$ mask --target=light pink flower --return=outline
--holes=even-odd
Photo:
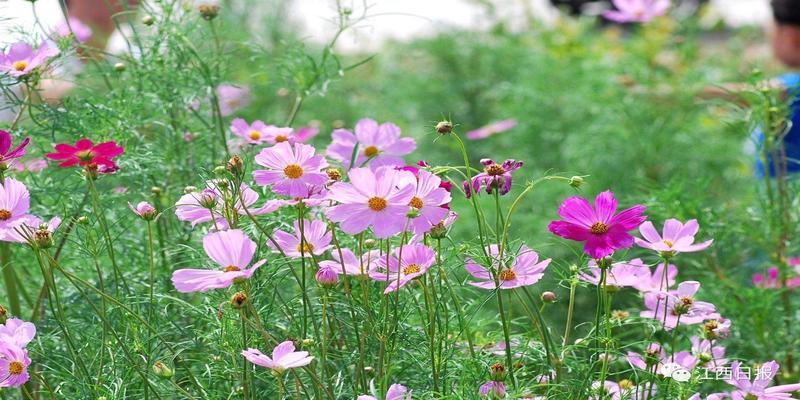
[[[304,126],[297,129],[292,135],[292,139],[296,142],[304,143],[307,142],[318,135],[320,131],[320,128],[316,126]]]
[[[216,89],[218,99],[220,108],[220,113],[223,117],[228,116],[239,109],[247,106],[251,101],[251,92],[249,87],[245,86],[239,86],[227,84],[221,84]]]
[[[415,189],[413,185],[409,185],[407,177],[403,177],[409,172],[395,170],[393,167],[383,167],[373,171],[367,168],[353,168],[348,174],[351,182],[338,182],[332,185],[329,191],[328,198],[340,203],[328,209],[326,213],[329,219],[340,224],[341,229],[347,234],[356,234],[362,232],[371,226],[376,236],[382,240],[403,231],[407,223],[410,202],[414,194]]]
[[[36,334],[36,328],[34,324],[17,318],[10,318],[2,325],[0,325],[0,342],[13,344],[16,346],[24,348],[32,341]]]
[[[197,269],[181,269],[173,272],[172,281],[177,290],[184,293],[191,292],[204,292],[211,289],[227,288],[237,280],[249,279],[253,274],[267,260],[261,260],[248,269],[256,250],[256,244],[240,230],[230,230],[226,231],[213,232],[206,235],[202,241],[207,255],[221,268],[217,270]]]
[[[68,19],[61,22],[55,27],[55,34],[61,37],[66,37],[73,33],[77,41],[81,43],[86,42],[92,35],[92,29],[83,23],[78,19],[74,17],[69,17]]]
[[[15,226],[3,229],[0,229],[0,241],[19,243],[28,243],[32,240],[36,239],[35,235],[37,231],[42,231],[49,233],[51,236],[60,225],[62,220],[58,217],[54,217],[47,223],[37,217],[29,214],[22,217]]]
[[[505,386],[503,382],[488,381],[479,387],[479,395],[483,398],[489,398],[493,399],[504,398],[506,397],[506,391]]]
[[[411,138],[400,138],[401,130],[397,125],[388,122],[380,125],[372,119],[362,119],[356,124],[355,134],[345,129],[337,129],[332,134],[333,142],[327,147],[327,156],[341,163],[345,168],[362,167],[369,161],[372,167],[377,167],[389,165],[394,166],[404,166],[405,162],[402,157],[416,150],[416,142]],[[354,165],[349,164],[355,156],[355,161]]]
[[[314,357],[309,356],[307,351],[295,351],[295,345],[290,339],[281,343],[275,347],[272,353],[272,357],[265,355],[257,349],[252,348],[242,351],[242,355],[250,362],[259,366],[271,369],[279,374],[289,369],[303,367],[311,363]]]
[[[12,343],[0,342],[0,388],[7,387],[19,387],[29,380],[28,367],[31,362],[27,350]]]
[[[635,282],[632,286],[642,292],[662,291],[670,288],[675,283],[678,271],[677,267],[671,263],[667,269],[666,283],[664,279],[664,263],[660,263],[651,274],[650,267],[643,264],[640,259],[636,259],[629,262],[634,265],[639,265],[640,274],[639,275],[640,279]]]
[[[731,370],[732,379],[725,381],[738,389],[730,393],[733,400],[743,400],[747,399],[768,400],[790,399],[794,398],[791,392],[800,391],[800,383],[769,387],[772,380],[777,373],[780,367],[775,360],[764,363],[760,368],[752,381],[750,379],[750,374],[742,370],[741,362],[737,361],[732,363]]]
[[[415,217],[411,219],[411,231],[418,235],[428,232],[435,225],[441,222],[448,214],[449,210],[445,207],[451,200],[450,193],[445,189],[441,187],[442,180],[437,176],[425,170],[419,170],[415,176],[412,174],[405,174],[408,184],[416,187],[415,192],[408,205],[416,210]]]
[[[388,390],[384,399],[387,400],[412,400],[411,392],[405,386],[398,384],[392,384]],[[375,397],[370,395],[361,395],[357,397],[357,400],[379,400]]]
[[[676,291],[668,292],[650,292],[645,294],[645,310],[640,313],[640,317],[656,319],[664,325],[664,329],[670,330],[676,327],[678,323],[686,325],[698,324],[708,319],[720,318],[714,305],[710,303],[695,300],[695,295],[700,287],[700,283],[696,281],[686,281],[680,283]]]
[[[713,370],[718,367],[724,366],[729,361],[725,358],[726,348],[719,345],[715,345],[713,341],[701,338],[697,336],[693,336],[690,340],[692,344],[691,349],[692,355],[697,358],[698,364],[708,369]]]
[[[273,234],[277,247],[271,240],[266,243],[278,253],[281,249],[287,257],[298,258],[303,256],[308,257],[321,255],[331,247],[332,234],[327,229],[327,224],[321,220],[304,220],[303,231],[303,246],[301,246],[301,233],[298,221],[294,222],[294,232],[290,233],[280,230],[276,230]]]
[[[365,276],[375,269],[381,256],[379,250],[373,250],[366,252],[359,258],[355,255],[353,251],[347,248],[342,248],[339,250],[335,249],[331,251],[332,260],[326,260],[319,263],[320,267],[330,267],[339,274],[343,274],[357,276]],[[338,257],[341,250],[341,259]]]
[[[328,180],[327,174],[321,170],[329,165],[322,155],[315,155],[315,150],[313,146],[300,143],[293,145],[287,142],[281,142],[272,147],[263,149],[255,158],[256,163],[268,169],[262,170],[255,170],[253,174],[256,184],[263,186],[271,186],[273,192],[293,197],[308,197],[311,187],[325,185]]]
[[[13,169],[18,172],[22,172],[26,171],[34,173],[39,172],[46,168],[48,164],[46,160],[39,158],[36,158],[23,161],[17,161],[13,163]]]
[[[225,212],[226,207],[233,208],[233,214],[247,215],[248,211],[251,215],[260,215],[273,212],[282,206],[287,200],[270,200],[260,207],[254,207],[260,196],[246,184],[242,183],[237,199],[233,200],[231,190],[220,188],[217,182],[212,180],[207,182],[207,187],[201,191],[192,192],[184,195],[177,201],[175,213],[179,220],[191,222],[192,226],[213,221],[220,230],[229,227],[229,223],[224,216],[231,214]]]
[[[11,45],[7,52],[0,53],[0,73],[4,73],[14,77],[21,77],[27,75],[59,53],[58,49],[46,41],[41,43],[37,49],[33,49],[30,45],[20,42]]]
[[[130,209],[137,215],[143,219],[149,221],[153,220],[157,215],[157,210],[149,202],[143,201],[134,206],[130,203],[128,203]]]
[[[419,244],[413,244],[411,245],[404,245],[396,249],[391,256],[388,257],[388,265],[386,257],[381,257],[378,261],[378,268],[369,273],[370,277],[375,280],[389,282],[384,292],[385,295],[398,290],[414,279],[426,273],[429,268],[435,261],[435,252],[427,246]]]
[[[613,3],[617,10],[610,10],[605,12],[603,16],[610,20],[617,22],[624,23],[636,22],[643,23],[649,22],[656,17],[663,15],[670,6],[670,0],[612,0]]]
[[[619,288],[628,287],[632,287],[642,280],[642,273],[644,272],[641,267],[644,266],[641,259],[635,259],[628,262],[618,262],[613,264],[607,271],[606,282],[606,286]],[[583,272],[578,275],[579,279],[594,285],[599,285],[601,280],[601,269],[594,260],[590,260],[588,264],[589,273]]]
[[[487,252],[491,260],[491,270],[497,272],[500,289],[511,289],[534,284],[542,278],[547,267],[552,260],[549,259],[539,262],[539,254],[523,244],[515,255],[509,268],[504,260],[500,260],[499,247],[495,244],[487,246]],[[468,283],[474,286],[485,289],[494,289],[498,288],[491,271],[470,257],[466,259],[465,268],[467,272],[480,281]]]
[[[236,135],[244,139],[248,144],[259,144],[268,143],[268,136],[267,131],[271,128],[258,119],[251,124],[248,124],[243,118],[237,118],[232,121],[230,129]]]
[[[26,220],[30,204],[30,195],[26,186],[22,183],[13,178],[5,178],[5,184],[0,186],[0,230],[11,229],[18,226]]]
[[[656,251],[662,253],[667,253],[673,255],[678,253],[693,252],[704,250],[712,244],[713,240],[709,240],[698,244],[694,244],[695,239],[695,235],[699,229],[697,221],[693,219],[688,221],[684,224],[675,219],[669,219],[665,221],[663,229],[663,236],[658,233],[651,221],[643,222],[639,228],[644,240],[635,237],[635,242],[638,246]]]
[[[506,119],[500,121],[494,122],[480,128],[467,132],[465,136],[467,139],[474,140],[484,139],[493,135],[513,129],[517,125],[517,121],[514,119]]]

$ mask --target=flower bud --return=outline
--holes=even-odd
[[[490,377],[493,381],[498,382],[503,382],[507,376],[507,372],[505,366],[500,363],[494,363],[490,368]]]
[[[151,221],[155,219],[158,213],[156,209],[150,203],[142,201],[144,202],[140,202],[135,206],[129,204],[132,211],[146,221]]]
[[[152,188],[151,186],[151,193],[157,196],[161,194],[163,191],[161,187],[157,186],[153,186]]]
[[[443,222],[438,223],[432,227],[429,233],[430,237],[434,239],[442,239],[446,238],[448,231],[447,232],[447,227],[445,227]]]
[[[217,206],[217,195],[214,191],[209,189],[205,189],[201,193],[199,197],[198,202],[203,208],[212,209]]]
[[[377,242],[373,239],[366,239],[364,242],[364,246],[368,249],[374,249],[377,244]]]
[[[237,309],[239,309],[243,307],[246,303],[248,299],[247,295],[243,292],[236,292],[232,297],[230,301],[231,306]]]
[[[142,22],[143,24],[148,26],[152,25],[155,21],[153,17],[149,15],[147,15],[142,18]]]
[[[702,364],[707,363],[711,361],[712,361],[713,357],[712,355],[706,352],[705,352],[698,354],[698,358]]]
[[[342,179],[342,175],[341,171],[337,168],[328,168],[326,171],[328,178],[332,181],[339,181]]]
[[[174,376],[174,371],[161,361],[157,361],[153,364],[152,369],[155,375],[163,378],[168,379]]]
[[[220,9],[219,5],[206,4],[202,4],[198,6],[198,10],[202,18],[206,20],[212,20],[218,16]]]
[[[8,318],[8,312],[7,308],[1,305],[0,306],[0,324],[5,324]]]
[[[226,174],[227,170],[225,166],[216,166],[213,171],[215,175],[219,176],[223,176]]]
[[[546,291],[541,294],[541,300],[544,302],[548,303],[552,303],[556,301],[557,297],[555,293],[550,291]]]
[[[338,282],[338,274],[333,268],[329,267],[320,267],[320,269],[316,272],[315,276],[315,280],[323,287],[328,288],[335,286]]]
[[[198,190],[197,187],[193,186],[186,186],[183,191],[184,194],[188,194],[199,191]]]
[[[574,188],[578,188],[582,186],[585,182],[584,178],[580,176],[572,176],[569,180],[569,185],[573,187]]]
[[[47,225],[43,224],[44,226],[38,228],[34,233],[34,239],[35,243],[38,248],[44,249],[52,247],[53,243],[52,234],[48,229]]]
[[[119,62],[115,64],[114,63],[113,69],[118,72],[122,72],[125,71],[126,67],[125,63]]]
[[[76,219],[77,224],[86,225],[89,223],[89,218],[86,216],[81,216]]]
[[[602,269],[606,269],[610,268],[613,263],[613,259],[609,256],[597,260],[597,265]]]
[[[444,120],[437,123],[435,128],[438,134],[447,134],[452,132],[453,128],[453,124],[449,121]]]
[[[302,346],[307,347],[312,346],[316,343],[315,342],[313,338],[307,338],[302,340]]]
[[[227,170],[233,175],[237,177],[241,177],[244,173],[244,164],[242,158],[238,155],[234,155],[229,160],[226,165]]]

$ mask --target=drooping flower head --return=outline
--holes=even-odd
[[[9,161],[20,158],[25,155],[25,148],[30,142],[30,138],[26,138],[18,145],[12,149],[12,145],[13,143],[11,133],[0,129],[0,164],[7,165]]]
[[[18,387],[29,381],[28,367],[31,362],[27,350],[12,343],[6,342],[0,342],[0,388],[5,387]]]
[[[742,363],[738,361],[733,362],[731,366],[731,379],[725,381],[737,388],[731,393],[732,399],[750,399],[767,400],[790,399],[794,398],[791,394],[796,391],[800,391],[800,383],[791,384],[769,387],[773,378],[777,373],[780,367],[775,360],[764,363],[759,369],[751,382],[751,374],[743,371]]]
[[[398,384],[392,384],[389,388],[384,399],[387,400],[412,400],[411,392],[405,386]],[[357,397],[357,400],[379,400],[375,397],[370,395],[361,395]]]
[[[75,17],[69,17],[68,19],[61,22],[55,27],[55,34],[60,37],[67,37],[73,33],[76,40],[81,43],[86,42],[92,35],[92,29]]]
[[[340,227],[345,233],[354,234],[362,232],[371,226],[376,236],[383,239],[403,231],[408,218],[409,204],[414,195],[415,188],[404,175],[409,172],[395,170],[393,167],[382,167],[373,172],[370,168],[353,168],[348,174],[351,182],[338,182],[332,185],[328,194],[328,198],[340,203],[326,210],[327,215],[332,221],[341,223]]]
[[[307,197],[311,187],[325,185],[328,180],[328,175],[322,170],[329,165],[323,156],[315,155],[315,150],[313,146],[300,143],[293,145],[287,142],[281,142],[272,147],[263,149],[255,158],[256,163],[268,169],[262,170],[255,170],[253,174],[256,184],[263,186],[271,186],[273,193],[294,197]]]
[[[667,256],[672,256],[679,253],[700,251],[706,249],[712,244],[713,240],[709,240],[698,244],[694,244],[695,235],[699,229],[699,224],[693,219],[688,221],[684,224],[676,219],[669,219],[665,221],[663,229],[663,235],[660,235],[651,222],[647,221],[641,224],[639,230],[645,240],[635,238],[635,242],[638,246],[656,251]]]
[[[314,357],[309,356],[307,351],[295,351],[295,345],[290,339],[281,343],[275,347],[272,353],[272,357],[267,356],[257,349],[252,348],[242,351],[242,355],[250,362],[259,366],[271,369],[280,375],[288,369],[306,366],[312,362]]]
[[[294,233],[289,233],[282,230],[276,230],[273,234],[276,244],[269,241],[266,243],[277,252],[282,251],[286,256],[294,258],[317,256],[321,255],[331,247],[332,234],[327,229],[327,224],[321,220],[310,221],[306,219],[303,225],[302,236],[304,240],[301,241],[301,230],[298,221],[294,221]]]
[[[466,138],[472,140],[477,140],[487,138],[493,135],[513,129],[517,125],[517,121],[514,119],[507,119],[495,122],[494,122],[472,131],[467,132],[465,135]]]
[[[11,45],[7,52],[0,53],[0,73],[4,73],[14,77],[21,77],[27,75],[59,53],[59,50],[45,41],[41,43],[36,50],[26,43],[19,42]]]
[[[411,245],[404,245],[398,248],[388,257],[381,257],[378,261],[378,268],[369,273],[370,277],[375,280],[389,282],[383,294],[388,294],[401,288],[414,279],[426,273],[429,268],[435,261],[435,252],[430,247],[419,244],[413,244]]]
[[[355,276],[365,276],[375,269],[381,256],[379,250],[373,250],[363,253],[359,259],[353,251],[347,248],[333,249],[331,253],[333,260],[324,260],[319,263],[320,267],[327,267],[331,268],[339,274],[343,274]],[[341,259],[338,255],[341,250]]]
[[[30,195],[26,186],[22,183],[13,178],[5,178],[3,185],[0,185],[0,230],[11,229],[21,225],[26,219],[30,204]]]
[[[181,269],[173,272],[172,281],[177,290],[184,293],[193,292],[204,292],[211,289],[227,288],[238,280],[249,279],[253,274],[267,260],[261,260],[255,263],[252,267],[248,268],[256,250],[256,243],[240,230],[226,230],[228,231],[213,232],[206,235],[203,240],[203,244],[206,254],[221,268],[216,270],[200,269]]]
[[[448,214],[449,210],[445,207],[451,200],[450,193],[445,189],[441,187],[442,180],[437,176],[425,170],[419,170],[414,174],[405,174],[410,180],[407,184],[411,185],[415,187],[415,192],[409,203],[414,216],[411,220],[411,230],[418,235],[428,232],[437,224],[441,222]]]
[[[651,292],[645,294],[645,304],[646,310],[640,312],[640,316],[646,318],[654,318],[663,324],[664,329],[671,330],[679,324],[690,325],[703,323],[705,320],[719,318],[716,308],[713,304],[696,300],[695,295],[700,287],[700,283],[696,281],[686,281],[680,283],[676,291],[668,292]]]
[[[663,15],[670,6],[670,0],[612,0],[616,10],[610,10],[605,12],[603,16],[610,20],[621,23],[630,23],[632,22],[645,23],[650,21],[656,17]]]
[[[376,167],[391,165],[392,166],[401,166],[405,164],[402,157],[416,150],[416,142],[411,138],[400,138],[401,130],[397,125],[387,122],[380,125],[372,119],[362,119],[356,124],[355,134],[345,129],[337,129],[332,134],[333,142],[327,147],[327,155],[331,158],[340,162],[345,168],[362,167],[368,160],[371,166]],[[355,156],[354,165],[350,164]]]
[[[494,190],[498,190],[499,195],[505,195],[510,191],[512,184],[512,173],[523,166],[523,162],[510,159],[503,162],[503,164],[497,164],[494,160],[488,159],[482,159],[481,163],[484,167],[484,171],[473,177],[471,183],[464,181],[464,188],[467,198],[470,198],[472,194],[477,194],[483,186],[488,194],[492,194]]]
[[[542,278],[547,267],[552,259],[547,259],[540,262],[538,253],[532,250],[525,245],[521,246],[513,261],[501,260],[499,247],[495,244],[487,246],[486,250],[491,260],[491,269],[496,272],[499,284],[495,283],[494,276],[490,270],[471,258],[467,258],[465,266],[467,272],[480,281],[476,282],[469,282],[471,285],[485,289],[511,289],[534,284]]]
[[[124,148],[113,141],[104,142],[95,145],[91,140],[84,138],[77,141],[74,146],[69,144],[56,144],[54,153],[49,153],[45,156],[52,160],[58,160],[62,161],[58,166],[62,168],[70,167],[76,165],[87,167],[95,166],[99,168],[100,173],[112,172],[117,170],[117,166],[113,160],[124,153]]]
[[[594,209],[586,199],[577,196],[569,198],[562,203],[559,209],[559,214],[563,220],[553,221],[549,224],[548,229],[557,236],[576,241],[585,242],[584,251],[594,259],[599,259],[611,255],[617,250],[631,247],[634,242],[634,237],[628,233],[639,226],[646,218],[642,215],[645,209],[644,205],[636,205],[616,214],[617,202],[612,192],[606,191],[601,193],[596,197]]]

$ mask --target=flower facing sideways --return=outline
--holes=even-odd
[[[650,21],[656,17],[663,15],[670,6],[670,0],[613,0],[613,3],[617,10],[610,10],[605,12],[603,16],[615,22],[626,23],[634,22],[645,23]]]
[[[242,351],[242,355],[250,362],[256,365],[270,369],[279,374],[284,373],[287,369],[303,367],[311,363],[314,357],[309,356],[307,351],[295,351],[295,345],[290,339],[281,343],[275,347],[272,353],[272,357],[267,356],[257,349],[252,348]]]
[[[289,233],[281,230],[277,230],[273,233],[276,244],[269,240],[267,244],[277,252],[281,251],[287,256],[293,258],[317,256],[321,255],[331,247],[332,234],[327,231],[327,224],[321,220],[313,220],[315,221],[304,220],[303,229],[303,239],[301,242],[301,232],[299,223],[295,220],[294,227],[294,233]]]
[[[547,267],[552,259],[547,259],[539,262],[539,254],[523,244],[509,266],[500,259],[499,247],[495,244],[487,246],[486,250],[491,259],[492,269],[497,271],[498,284],[495,280],[491,271],[470,257],[466,261],[465,268],[470,275],[479,280],[478,282],[469,282],[471,285],[485,289],[511,289],[534,284],[542,278]]]
[[[635,259],[628,262],[619,262],[615,263],[607,270],[606,281],[606,286],[615,288],[632,287],[636,285],[641,281],[643,270],[642,271],[643,264],[641,259]],[[583,272],[579,274],[579,279],[594,285],[599,285],[601,281],[601,269],[594,260],[590,260],[588,264],[588,273]]]
[[[25,138],[22,142],[12,149],[12,137],[10,133],[0,129],[0,164],[7,166],[9,161],[23,157],[25,154],[25,148],[30,142],[30,138]]]
[[[134,206],[129,202],[129,208],[137,215],[143,219],[147,221],[151,221],[156,218],[157,214],[157,210],[149,202],[143,201]]]
[[[375,280],[389,282],[383,294],[387,294],[398,290],[414,279],[426,273],[429,268],[435,261],[435,252],[427,246],[419,244],[413,244],[411,245],[404,245],[394,251],[392,255],[388,257],[388,264],[386,257],[381,257],[378,262],[378,268],[368,274]]]
[[[256,250],[256,244],[240,230],[226,230],[228,231],[213,232],[206,235],[203,240],[205,252],[221,269],[216,270],[198,269],[181,269],[173,272],[172,281],[177,290],[182,293],[195,292],[204,292],[211,289],[227,288],[236,281],[250,278],[253,274],[266,260],[257,261],[252,267],[248,268]]]
[[[379,250],[373,250],[363,253],[360,260],[353,251],[347,248],[342,248],[339,250],[335,249],[331,251],[332,260],[326,260],[319,263],[320,267],[328,267],[333,269],[339,274],[343,274],[355,276],[365,276],[377,267],[378,262],[381,257]],[[341,250],[341,259],[338,255]]]
[[[662,323],[666,330],[671,330],[679,324],[690,325],[702,323],[706,320],[720,317],[713,304],[696,300],[695,295],[700,287],[700,283],[696,281],[686,281],[680,283],[676,291],[666,292],[650,292],[645,294],[645,304],[646,310],[640,312],[641,317],[655,319]]]
[[[368,161],[372,167],[389,166],[401,166],[405,164],[402,156],[409,154],[416,149],[416,142],[411,138],[400,138],[401,130],[397,125],[390,123],[379,124],[371,119],[362,119],[356,124],[355,134],[345,129],[337,129],[332,134],[333,142],[327,147],[327,156],[341,163],[345,168],[363,167]],[[356,162],[351,166],[351,161],[354,157]]]
[[[698,244],[694,244],[695,235],[699,229],[697,221],[693,219],[688,221],[684,224],[675,219],[669,219],[665,221],[663,229],[663,235],[660,235],[651,222],[647,221],[641,224],[639,230],[645,240],[635,238],[635,242],[638,246],[656,251],[667,256],[671,256],[679,253],[700,251],[706,249],[712,244],[713,240],[709,240]]]
[[[36,328],[34,324],[17,318],[10,318],[2,325],[0,325],[0,342],[5,343],[10,343],[23,348],[27,346],[32,341],[36,334]]]
[[[483,159],[479,162],[484,166],[484,172],[480,173],[472,178],[471,182],[464,181],[464,188],[467,198],[469,198],[480,191],[481,187],[484,187],[487,193],[492,194],[496,189],[500,195],[505,195],[510,191],[512,184],[512,173],[523,166],[523,162],[510,159],[503,162],[503,164],[497,164],[494,160],[488,159]]]

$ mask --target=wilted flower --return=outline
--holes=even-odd
[[[517,121],[514,119],[504,119],[506,120],[497,121],[472,131],[467,132],[465,136],[467,139],[474,140],[483,139],[489,137],[493,135],[507,131],[513,128],[517,125]]]
[[[472,178],[471,183],[464,181],[464,190],[468,199],[473,194],[477,194],[483,186],[488,194],[492,194],[494,190],[498,190],[499,195],[505,195],[510,191],[512,184],[512,173],[523,166],[523,162],[510,159],[503,162],[503,164],[497,164],[494,160],[488,159],[482,159],[481,163],[484,167],[484,172],[480,173]]]
[[[308,352],[304,351],[296,352],[294,344],[291,340],[287,340],[276,346],[272,353],[272,357],[266,356],[257,349],[252,348],[242,351],[242,355],[250,362],[256,365],[271,369],[277,373],[281,374],[288,369],[306,366],[312,362],[313,357],[308,356]]]
[[[75,145],[63,144],[57,144],[55,147],[56,152],[46,154],[46,157],[52,160],[63,160],[58,166],[63,168],[78,165],[86,167],[96,166],[99,173],[109,173],[114,171],[118,168],[112,159],[124,154],[124,148],[118,145],[113,141],[104,142],[96,145],[89,139],[84,138],[77,141]]]
[[[390,165],[395,166],[401,166],[405,164],[402,157],[416,150],[416,142],[411,138],[400,138],[401,132],[399,126],[388,122],[380,125],[372,119],[361,119],[355,127],[355,134],[345,129],[338,129],[332,132],[333,142],[327,147],[327,155],[331,158],[340,162],[345,168],[362,167],[369,160],[371,167],[377,167]],[[352,158],[356,158],[354,165],[350,165]]]
[[[294,224],[294,233],[289,233],[281,230],[277,230],[273,233],[276,244],[268,240],[268,245],[277,251],[282,251],[286,256],[296,258],[303,256],[308,257],[321,255],[331,247],[332,234],[327,229],[327,224],[321,220],[304,220],[301,242],[301,229],[297,220]]]
[[[263,186],[271,186],[273,193],[294,197],[308,197],[310,187],[325,185],[329,177],[322,170],[328,166],[324,156],[316,155],[314,147],[300,143],[293,145],[287,142],[281,142],[272,147],[263,149],[255,158],[257,164],[267,168],[263,170],[255,170],[253,174],[256,184]]]
[[[671,256],[679,253],[700,251],[706,249],[712,244],[713,240],[709,240],[698,244],[694,244],[695,235],[699,229],[699,224],[693,219],[688,221],[684,224],[675,219],[669,219],[665,221],[663,229],[663,236],[659,234],[651,222],[647,221],[641,224],[639,230],[645,240],[635,238],[635,242],[638,246],[656,251],[666,256]]]
[[[37,49],[33,49],[30,45],[20,42],[11,45],[7,53],[0,53],[0,73],[5,73],[14,77],[21,77],[27,75],[43,64],[49,59],[59,53],[58,49],[45,41],[41,43]]]
[[[521,246],[510,267],[503,261],[499,259],[500,255],[498,245],[488,245],[486,250],[491,260],[491,270],[496,272],[499,283],[496,283],[492,272],[471,258],[466,259],[465,269],[471,275],[481,281],[468,283],[484,289],[511,289],[534,284],[542,278],[547,267],[552,259],[547,259],[540,262],[538,253],[532,250],[525,245]]]
[[[623,23],[637,22],[644,23],[651,21],[654,18],[663,15],[670,6],[670,0],[612,0],[613,3],[617,10],[609,10],[602,15],[612,21]]]
[[[419,244],[414,244],[410,245],[404,245],[396,249],[391,256],[388,257],[388,265],[386,257],[381,257],[378,261],[378,268],[369,273],[370,277],[375,280],[389,282],[383,294],[387,294],[398,290],[414,279],[426,273],[429,268],[435,261],[435,252],[427,246]]]

